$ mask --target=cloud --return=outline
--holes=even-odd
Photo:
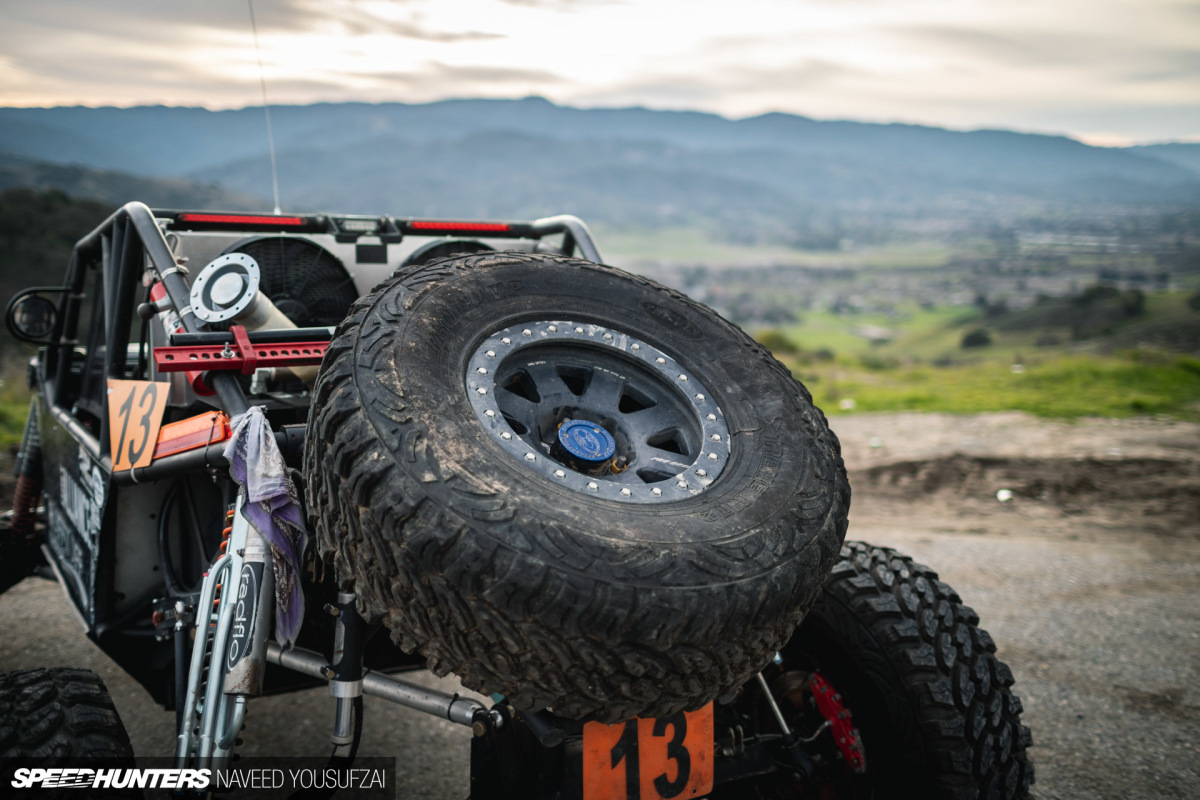
[[[991,31],[961,27],[933,25],[896,27],[889,31],[893,36],[936,54],[946,54],[1012,70],[1035,68],[1063,68],[1071,70],[1085,70],[1121,79],[1140,80],[1200,75],[1200,48],[1175,46],[1160,40],[1151,41],[1108,34],[1066,31]]]

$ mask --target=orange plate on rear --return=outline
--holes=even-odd
[[[587,723],[583,730],[583,800],[668,800],[699,797],[712,791],[714,771],[713,707],[711,703],[696,711],[684,712],[662,719],[634,719],[619,725],[609,726],[594,722]]]

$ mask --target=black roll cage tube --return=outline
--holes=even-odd
[[[152,211],[146,204],[136,201],[127,203],[74,245],[63,287],[46,287],[44,291],[61,291],[63,299],[57,344],[46,347],[47,357],[43,375],[54,375],[53,383],[45,388],[51,407],[58,406],[60,391],[69,381],[73,350],[78,343],[80,314],[90,265],[99,261],[102,267],[104,323],[107,328],[104,377],[125,380],[131,318],[136,304],[136,289],[148,261],[161,281],[174,309],[180,315],[184,338],[206,339],[207,325],[196,318],[190,307],[189,287],[177,265],[159,222],[175,230],[190,227],[177,219],[182,211]],[[504,229],[482,232],[483,238],[541,238],[562,233],[561,251],[570,256],[577,249],[582,257],[598,263],[603,259],[587,226],[576,216],[560,215],[527,222],[504,223]],[[225,412],[232,417],[245,412],[249,405],[234,373],[212,370],[207,378]],[[375,217],[380,228],[392,242],[407,234],[436,235],[481,234],[464,221],[462,232],[449,227],[434,232],[414,229],[411,218]],[[304,232],[339,232],[335,220],[327,215],[311,216]],[[110,458],[108,414],[100,418],[99,455],[105,462]],[[271,216],[263,215],[264,224],[269,224]],[[351,216],[338,216],[343,220],[358,219]]]

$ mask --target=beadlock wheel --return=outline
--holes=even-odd
[[[711,311],[661,286],[609,267],[547,254],[487,253],[446,258],[402,271],[357,302],[331,341],[315,388],[304,460],[308,508],[323,557],[332,562],[342,587],[355,589],[364,616],[384,622],[403,649],[423,652],[435,673],[456,672],[470,689],[505,695],[518,710],[549,708],[563,716],[613,722],[637,715],[664,716],[701,705],[746,681],[781,647],[809,606],[844,537],[849,491],[837,441],[805,389],[757,343]]]

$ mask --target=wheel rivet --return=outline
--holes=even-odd
[[[530,329],[525,329],[522,331],[522,335],[527,336],[531,336],[531,332],[532,333]]]
[[[611,333],[605,333],[602,337],[606,340],[610,340],[613,338]]]
[[[491,409],[487,409],[486,411],[485,409],[485,416],[492,418],[495,416],[495,412]]]
[[[558,469],[559,470],[555,470],[554,475],[559,478],[564,478],[565,476],[565,471]]]
[[[703,401],[706,399],[704,394],[698,392],[695,396],[697,401]]]
[[[631,490],[627,488],[623,488],[620,490],[620,494],[625,497],[631,496]]]
[[[533,461],[536,459],[536,455],[533,453],[526,453],[524,457],[528,461]]]
[[[631,349],[635,351],[641,350],[640,349],[640,344],[636,343],[635,343],[631,345]]]
[[[715,414],[709,413],[706,418],[709,421],[716,421],[717,418]]]
[[[556,333],[558,328],[554,325],[550,325],[547,329],[549,333]]]
[[[587,483],[587,488],[590,490],[596,490],[598,489],[598,485],[595,481]]]
[[[686,489],[688,488],[688,484],[684,480],[683,482],[682,480],[677,483],[677,487],[681,489]]]
[[[486,395],[487,393],[487,389],[483,387],[481,387],[477,389],[477,393],[481,395]]]
[[[585,330],[581,327],[577,327],[573,330],[578,334],[582,334]]]
[[[721,436],[718,434],[713,433],[710,437],[711,441],[717,442],[721,441]]]
[[[688,380],[688,376],[684,374],[680,374],[678,377],[680,381],[687,382]]]
[[[507,337],[503,337],[501,340],[503,344],[508,345],[506,344],[511,344],[511,339]]]
[[[654,487],[656,488],[652,488],[651,493],[655,496],[661,496],[662,493],[660,488]]]
[[[708,455],[708,459],[712,461],[717,461],[718,457],[716,453],[709,453]]]
[[[479,367],[476,371],[480,374],[487,374],[488,370],[484,367]]]
[[[701,477],[703,477],[707,476],[707,474],[706,470],[702,469],[698,469],[696,474]]]
[[[485,354],[488,357],[494,358],[496,354],[494,350],[487,350]]]
[[[501,438],[505,440],[511,440],[512,436],[513,435],[509,432],[506,431],[501,433]]]
[[[656,363],[660,364],[661,365],[666,363],[665,359],[661,357],[657,358],[656,359]]]

